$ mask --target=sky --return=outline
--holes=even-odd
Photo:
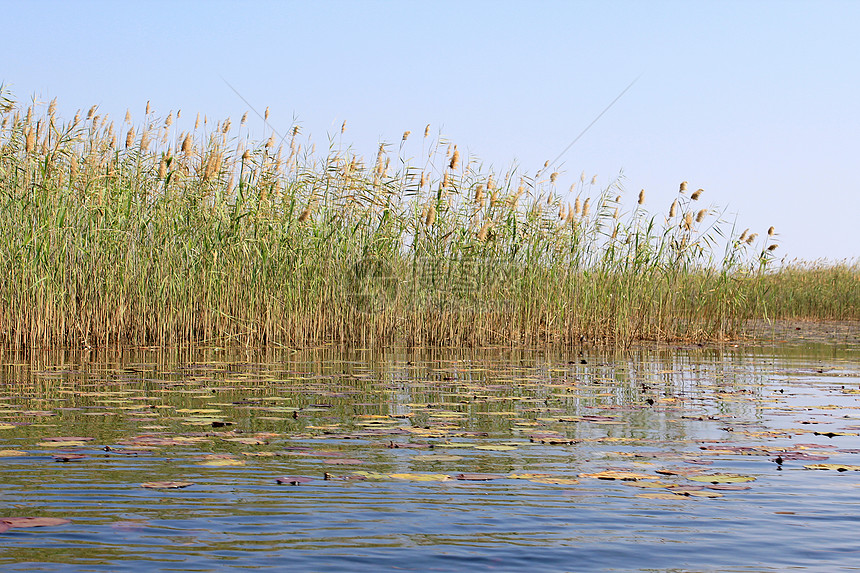
[[[343,141],[366,158],[374,158],[380,141],[398,143],[405,130],[421,135],[426,125],[499,172],[515,164],[531,175],[560,154],[632,81],[636,82],[558,161],[559,189],[565,190],[584,173],[607,185],[620,176],[630,206],[641,188],[651,212],[667,211],[682,180],[704,191],[702,202],[725,210],[725,217],[742,229],[748,227],[762,234],[772,225],[776,228],[780,257],[806,260],[860,258],[860,33],[860,1],[590,1],[295,1],[165,1],[129,2],[0,0],[6,56],[0,62],[0,80],[19,101],[58,99],[58,110],[67,117],[94,104],[120,121],[129,108],[135,121],[142,118],[147,100],[162,116],[180,108],[186,118],[199,112],[213,119],[238,118],[252,106],[259,111],[270,108],[270,122],[282,132],[295,122],[321,146],[346,123]]]

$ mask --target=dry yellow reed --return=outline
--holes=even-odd
[[[477,235],[477,239],[482,242],[486,241],[492,222],[487,220],[478,232]]]
[[[701,195],[704,191],[704,190],[700,188],[691,195],[691,199],[694,200],[698,200]]]
[[[775,227],[774,226],[770,226],[767,232],[767,233],[769,237],[772,237],[774,235],[775,231]]]
[[[697,223],[701,223],[703,221],[707,214],[707,209],[701,209],[697,214],[695,219]]]
[[[554,184],[556,181],[559,175],[559,173],[558,172],[554,172],[550,174],[550,182]]]
[[[436,208],[435,204],[430,204],[425,220],[425,224],[428,226],[432,226],[436,219]]]
[[[689,212],[686,212],[684,217],[683,224],[684,229],[688,231],[692,229],[693,221],[693,216],[692,212],[687,211]]]
[[[453,152],[449,165],[449,169],[456,170],[459,164],[460,154],[458,150],[456,145],[454,145]]]
[[[475,191],[474,199],[474,203],[479,206],[483,206],[484,198],[484,184],[478,184]]]
[[[674,218],[676,214],[677,208],[677,200],[674,200],[670,208],[669,213],[669,218]]]
[[[639,194],[638,199],[638,204],[641,205],[644,203],[645,196],[645,192],[644,189],[642,189]]]
[[[681,182],[679,191],[683,193],[684,192],[686,192],[688,187],[688,182],[686,181],[682,181],[684,182]]]

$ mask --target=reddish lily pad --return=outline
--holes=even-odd
[[[0,522],[4,523],[11,528],[18,528],[41,527],[56,526],[70,523],[70,519],[46,517],[11,517],[9,518],[0,518]]]
[[[66,462],[78,460],[86,458],[88,456],[81,454],[77,454],[69,453],[67,454],[55,454],[52,456],[54,461],[61,462]]]

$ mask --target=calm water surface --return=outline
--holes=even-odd
[[[232,569],[326,571],[630,571],[860,570],[860,355],[856,341],[841,344],[734,348],[673,347],[609,354],[595,352],[551,354],[542,351],[420,352],[267,352],[238,354],[211,350],[194,353],[134,352],[0,356],[0,517],[60,517],[71,521],[63,525],[10,529],[0,534],[0,567],[5,571],[212,571]],[[142,487],[171,481],[192,484],[181,488]]]

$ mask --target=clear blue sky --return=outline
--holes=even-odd
[[[644,187],[651,210],[666,210],[683,179],[707,191],[703,198],[737,215],[738,225],[762,232],[773,224],[779,233],[780,255],[807,259],[860,257],[860,33],[860,2],[815,1],[623,2],[460,1],[136,2],[0,1],[4,49],[0,77],[20,100],[57,98],[64,115],[95,104],[119,120],[130,107],[135,120],[141,119],[147,99],[161,115],[180,107],[187,118],[199,111],[212,119],[237,118],[249,108],[221,80],[222,75],[257,109],[271,108],[271,122],[286,129],[296,119],[320,146],[347,121],[345,140],[366,157],[374,157],[378,140],[397,142],[405,129],[419,135],[428,123],[464,149],[502,170],[515,161],[532,173],[557,154],[637,75],[642,79],[564,156],[559,188],[564,189],[584,171],[608,183],[622,170],[629,201]]]

